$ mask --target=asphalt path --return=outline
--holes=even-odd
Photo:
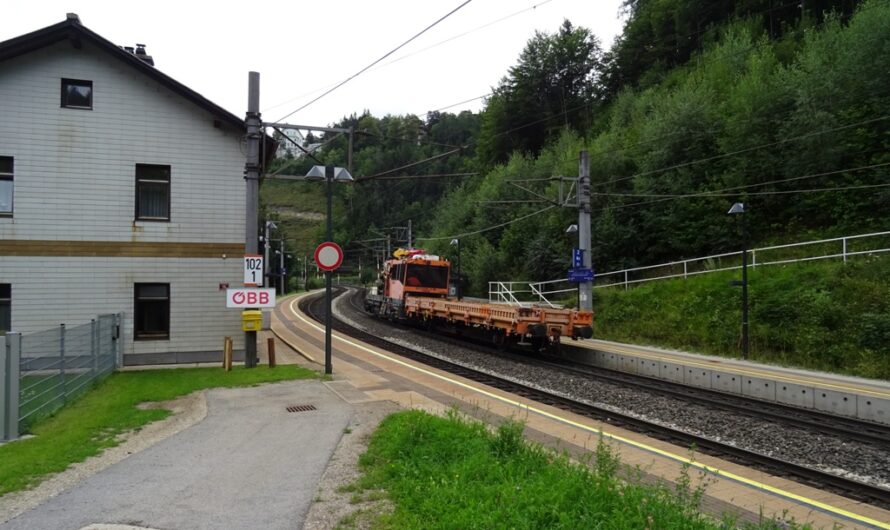
[[[88,478],[76,486],[0,526],[0,530],[27,529],[79,530],[94,525],[112,524],[169,530],[202,529],[300,529],[316,493],[317,484],[353,414],[352,407],[334,394],[324,383],[316,381],[297,381],[244,388],[211,390],[207,392],[208,414],[203,421]],[[292,405],[313,405],[317,410],[289,413],[286,408]]]

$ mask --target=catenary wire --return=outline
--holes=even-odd
[[[291,112],[275,121],[281,122],[296,113],[308,107],[339,88],[368,70],[411,42],[425,33],[470,3],[473,0],[465,0],[465,1],[401,44],[370,64],[313,99]]]

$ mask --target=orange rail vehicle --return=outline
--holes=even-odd
[[[400,251],[400,257],[387,261],[380,275],[380,282],[365,299],[365,308],[374,315],[395,320],[406,320],[428,327],[438,326],[458,334],[483,334],[486,338],[499,345],[525,342],[538,349],[558,343],[563,336],[574,340],[592,337],[592,312],[532,305],[525,306],[491,303],[479,300],[449,298],[450,261],[418,251]]]

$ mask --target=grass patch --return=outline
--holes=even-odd
[[[716,521],[699,513],[698,506],[705,487],[695,487],[687,469],[679,470],[688,479],[677,481],[676,491],[663,487],[642,485],[619,478],[622,466],[606,444],[600,442],[595,459],[590,466],[573,463],[569,458],[524,441],[522,423],[508,422],[492,434],[482,424],[461,419],[455,412],[445,419],[417,411],[395,413],[385,419],[372,437],[368,451],[359,460],[365,474],[357,483],[360,488],[368,490],[385,489],[394,506],[394,512],[380,515],[372,526],[383,528],[416,529],[453,528],[533,528],[690,529],[732,528],[737,522],[731,519]],[[768,522],[747,528],[797,528]]]
[[[764,362],[890,380],[890,269],[890,259],[876,257],[848,262],[818,262],[749,268],[750,358]],[[619,287],[594,290],[595,336],[603,339],[656,345],[713,354],[738,357],[740,353],[740,288],[729,285],[730,280],[740,278],[740,272],[715,273],[682,279],[645,283],[626,291]]]
[[[126,372],[115,373],[78,399],[50,416],[34,423],[30,428],[35,437],[0,445],[0,495],[29,488],[37,484],[49,474],[63,471],[73,463],[80,462],[118,444],[117,438],[120,434],[168,416],[170,411],[161,409],[141,410],[136,408],[137,403],[168,400],[207,388],[248,386],[269,382],[318,377],[315,372],[293,365],[283,365],[272,370],[264,366],[248,370],[238,366],[228,373],[218,368],[191,368]]]

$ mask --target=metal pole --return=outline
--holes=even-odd
[[[287,290],[287,284],[285,270],[285,241],[282,237],[281,242],[281,252],[279,264],[279,269],[281,277],[281,292],[282,296],[286,294]]]
[[[0,441],[9,440],[6,430],[7,424],[8,407],[7,398],[8,398],[7,367],[10,347],[12,338],[8,334],[2,337],[2,347],[0,347]]]
[[[325,327],[325,374],[332,375],[332,350],[331,345],[332,339],[331,335],[332,319],[332,271],[325,271],[326,302]],[[327,210],[326,237],[326,241],[330,242],[333,240],[332,233],[332,198],[333,188],[334,166],[325,166]]]
[[[412,229],[412,222],[409,218],[408,223],[407,232],[408,244],[408,248],[411,249],[413,248]]]
[[[62,402],[65,403],[67,398],[66,364],[65,355],[65,341],[66,327],[63,322],[60,326],[60,371],[62,395]]]
[[[20,378],[21,333],[7,333],[6,337],[7,345],[6,351],[7,355],[6,362],[6,390],[7,394],[6,409],[6,440],[12,440],[18,438]]]
[[[264,245],[264,269],[260,285],[264,287],[267,286],[266,279],[270,277],[270,252],[269,231],[269,221],[267,220],[264,224],[264,237],[263,241]]]
[[[91,324],[91,354],[93,366],[93,377],[96,377],[98,374],[98,344],[97,323],[95,319],[91,319],[90,326]]]
[[[458,301],[461,301],[462,297],[461,282],[461,240],[457,237],[457,273],[456,292]]]
[[[747,268],[747,233],[744,220],[744,213],[743,215],[742,242],[742,353],[743,359],[747,359],[749,352],[749,330],[748,307],[748,291]]]
[[[587,150],[581,150],[580,155],[579,182],[578,196],[579,200],[579,220],[578,224],[579,234],[579,247],[582,253],[583,268],[592,269],[591,244],[591,229],[590,180],[589,159]],[[592,311],[592,281],[587,281],[579,284],[579,309]]]
[[[347,161],[347,171],[352,175],[353,165],[353,159],[354,137],[354,126],[349,127],[348,138]]]
[[[261,125],[259,108],[260,90],[260,78],[258,72],[249,72],[248,110],[246,115],[247,141],[247,158],[245,166],[246,194],[245,254],[256,254],[258,249],[258,215],[259,169],[259,141],[261,134]],[[245,367],[252,368],[256,366],[257,354],[256,331],[246,331],[245,336]]]

